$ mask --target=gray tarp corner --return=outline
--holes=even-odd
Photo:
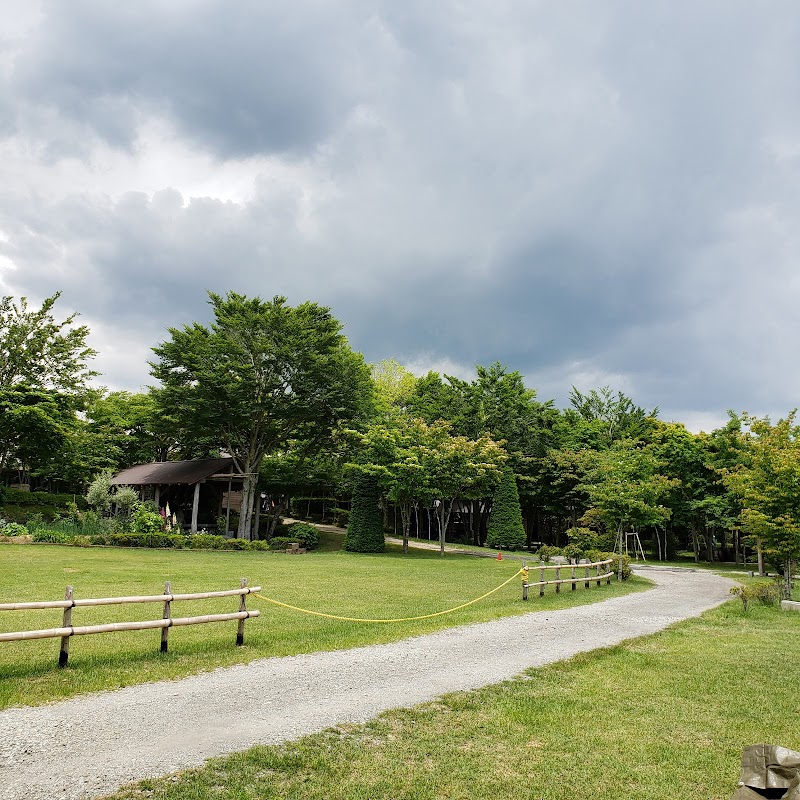
[[[739,789],[732,795],[732,800],[757,800],[761,798],[781,798],[785,800],[800,800],[800,752],[774,745],[758,744],[744,749],[742,756],[742,766]]]

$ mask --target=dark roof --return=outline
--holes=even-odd
[[[194,484],[205,479],[214,474],[231,472],[238,474],[233,465],[233,459],[229,458],[157,462],[137,465],[122,471],[112,478],[112,484],[121,485],[137,485]]]

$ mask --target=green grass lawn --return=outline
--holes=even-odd
[[[757,605],[745,615],[736,602],[660,633],[529,672],[521,678],[477,691],[453,694],[413,709],[388,712],[368,724],[337,727],[281,746],[261,747],[208,762],[205,768],[139,784],[112,796],[118,800],[205,800],[295,798],[306,800],[517,800],[571,800],[575,798],[610,797],[632,800],[727,800],[736,788],[742,748],[762,741],[800,750],[800,720],[797,688],[800,683],[800,615]]]
[[[114,548],[84,548],[49,545],[0,545],[0,602],[62,599],[66,583],[74,586],[76,598],[161,594],[168,579],[177,594],[239,587],[240,577],[246,577],[269,597],[314,610],[354,617],[387,618],[415,616],[439,611],[464,603],[499,585],[515,573],[520,564],[416,550],[404,557],[397,547],[384,554],[369,555],[340,552],[336,535],[324,535],[321,551],[298,556],[264,552],[178,551]],[[351,623],[309,616],[248,598],[248,607],[260,609],[262,615],[245,623],[245,648],[234,647],[236,622],[181,627],[170,630],[170,653],[159,654],[160,630],[151,630],[71,637],[69,668],[60,670],[56,667],[59,639],[0,642],[0,708],[16,705],[33,705],[82,693],[186,675],[262,657],[292,655],[389,641],[471,622],[601,600],[614,595],[647,588],[647,580],[635,578],[621,585],[580,587],[574,594],[567,587],[557,596],[550,587],[546,596],[522,603],[519,579],[477,604],[448,615],[427,620],[392,624]],[[73,625],[161,617],[160,603],[73,609]],[[61,625],[61,610],[39,610],[23,612],[0,612],[0,632],[57,627]],[[238,597],[172,604],[174,617],[236,611]]]

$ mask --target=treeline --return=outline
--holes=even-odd
[[[378,487],[385,525],[404,534],[486,545],[493,500],[505,474],[514,476],[526,545],[567,545],[567,532],[590,531],[606,548],[634,533],[661,559],[687,549],[700,559],[742,561],[747,547],[787,565],[800,551],[800,446],[793,414],[778,423],[732,414],[726,425],[710,433],[694,434],[606,386],[586,393],[573,389],[566,410],[538,398],[519,373],[499,363],[479,367],[472,382],[432,372],[418,379],[393,360],[370,366],[351,348],[329,310],[312,302],[290,307],[282,297],[269,300],[211,293],[212,324],[169,329],[154,353],[151,370],[156,387],[144,393],[112,392],[92,388],[87,328],[55,316],[56,293],[37,310],[8,296],[0,304],[0,477],[5,485],[22,484],[43,490],[82,493],[97,473],[151,461],[230,455],[246,477],[237,537],[251,540],[259,502],[266,533],[290,510],[292,498],[319,498],[342,516],[357,476],[370,475]]]

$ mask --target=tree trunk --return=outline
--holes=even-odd
[[[408,549],[409,533],[411,513],[411,505],[407,501],[400,504],[402,524],[403,550],[404,555],[408,553]]]
[[[792,594],[792,570],[793,564],[791,559],[786,559],[784,562],[784,576],[783,599],[791,600]]]
[[[244,476],[239,524],[237,532],[237,538],[244,539],[249,541],[251,539],[253,518],[253,503],[257,479],[257,475],[253,474],[248,474]]]
[[[757,555],[758,573],[759,577],[764,577],[764,561],[763,554],[762,541],[760,537],[756,539],[757,551]]]

